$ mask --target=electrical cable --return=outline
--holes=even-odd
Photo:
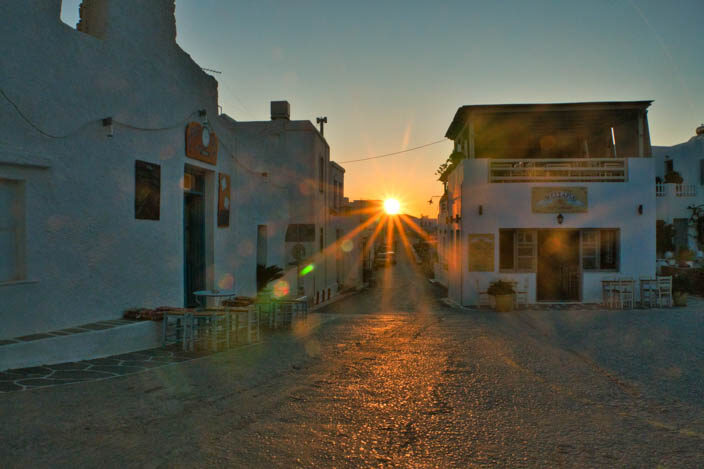
[[[445,139],[440,140],[429,143],[408,149],[390,153],[368,157],[359,159],[342,161],[337,163],[342,164],[351,163],[364,161],[398,155],[412,151],[427,147],[448,141]]]
[[[35,124],[24,114],[16,103],[8,97],[4,90],[0,89],[0,93],[12,106],[23,120],[40,134],[46,137],[54,139],[62,139],[67,138],[77,133],[90,124],[103,121],[101,119],[96,119],[85,123],[69,133],[62,135],[56,135],[48,133]],[[180,127],[192,117],[198,111],[193,111],[178,123],[170,126],[154,128],[141,127],[127,123],[113,120],[113,123],[131,129],[141,131],[162,131],[175,129]]]

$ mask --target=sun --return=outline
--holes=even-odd
[[[391,215],[395,215],[399,213],[400,211],[400,203],[397,199],[391,198],[387,198],[384,202],[384,209],[387,214]]]

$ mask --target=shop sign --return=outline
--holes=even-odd
[[[537,213],[569,213],[588,212],[587,187],[532,187],[531,200],[532,212]]]
[[[210,164],[215,165],[217,161],[218,143],[218,139],[215,133],[211,131],[208,126],[204,126],[197,122],[190,122],[186,129],[186,156]]]
[[[468,270],[471,272],[494,272],[495,240],[493,232],[488,234],[468,234]]]

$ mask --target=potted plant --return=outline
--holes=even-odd
[[[675,306],[686,306],[687,304],[688,292],[690,291],[691,287],[689,279],[686,275],[680,274],[674,276],[672,285],[673,295],[673,302]]]
[[[258,290],[257,295],[260,298],[266,298],[271,297],[272,289],[269,285],[271,282],[280,278],[284,275],[283,269],[275,265],[265,267],[257,264],[257,286]]]
[[[678,252],[676,257],[679,267],[691,267],[690,262],[694,260],[695,256],[694,252],[686,248],[681,248]]]
[[[513,310],[514,298],[515,292],[511,283],[503,280],[497,280],[499,281],[492,282],[487,290],[487,294],[495,298],[495,308],[497,312],[508,312]]]
[[[665,183],[672,184],[682,184],[683,182],[683,178],[678,171],[669,171],[669,172],[665,174],[664,179]]]

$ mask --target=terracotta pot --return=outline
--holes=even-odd
[[[687,302],[688,294],[687,292],[679,292],[675,291],[677,292],[673,292],[673,302],[675,306],[687,306]]]
[[[495,310],[498,312],[508,312],[513,311],[514,295],[510,294],[506,294],[504,295],[497,295],[493,298],[495,298]]]

